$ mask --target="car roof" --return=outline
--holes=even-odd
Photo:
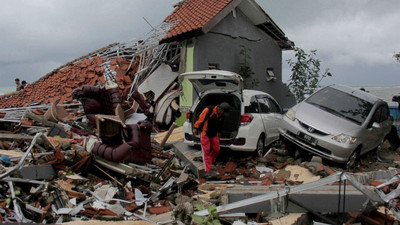
[[[218,75],[223,75],[230,76],[234,74],[237,75],[239,74],[230,71],[220,70],[202,70],[200,71],[195,71],[183,73],[183,75],[188,74],[201,74]]]
[[[257,95],[266,95],[275,100],[271,95],[265,92],[257,90],[245,89],[243,91],[243,99],[244,105],[248,105],[250,104],[250,100],[252,96]]]
[[[382,101],[381,99],[376,96],[369,93],[365,91],[360,90],[349,86],[343,85],[336,84],[328,86],[349,94],[364,100],[369,102],[374,103],[380,100]]]

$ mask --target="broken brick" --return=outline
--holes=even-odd
[[[373,186],[378,186],[384,183],[385,182],[379,181],[372,181],[370,185]]]
[[[131,211],[136,208],[137,208],[137,205],[134,203],[132,203],[127,205],[126,204],[125,208],[127,211]]]
[[[273,183],[270,179],[266,178],[268,179],[264,179],[261,184],[262,185],[267,185],[268,186],[273,184]]]
[[[117,217],[118,215],[114,212],[108,209],[100,209],[99,208],[98,215],[102,215],[111,216]]]
[[[329,173],[327,174],[332,175],[336,173],[335,171],[330,168],[325,166],[324,168],[326,173]]]
[[[275,166],[277,169],[280,169],[284,167],[289,164],[289,162],[285,162],[285,163]]]
[[[231,162],[226,163],[225,166],[225,173],[233,173],[233,172],[235,169],[237,165],[235,162],[229,161]]]
[[[171,211],[171,207],[169,206],[158,206],[154,207],[149,207],[148,209],[150,213],[155,214],[160,214],[165,213]]]
[[[317,167],[317,172],[325,171],[324,170],[324,165],[323,164],[319,164],[318,169]]]
[[[21,124],[28,126],[33,126],[34,124],[34,122],[29,120],[20,120]]]

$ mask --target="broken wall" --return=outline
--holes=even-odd
[[[254,73],[258,81],[258,85],[250,89],[255,89],[269,93],[279,102],[282,107],[288,107],[294,105],[295,101],[293,97],[288,97],[289,91],[287,87],[282,81],[282,50],[278,43],[258,28],[236,7],[236,17],[231,13],[227,16],[209,32],[205,35],[196,37],[193,60],[193,71],[208,69],[209,64],[217,64],[221,70],[226,70],[235,72],[239,72],[239,63],[243,62],[243,55],[239,54],[242,49],[241,44],[251,49],[248,53],[249,54],[251,63],[250,68]],[[266,76],[267,68],[272,68],[275,75],[276,79],[272,81],[267,81]]]

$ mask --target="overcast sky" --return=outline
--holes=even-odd
[[[153,26],[159,25],[173,10],[173,6],[178,0],[60,0],[3,0],[0,9],[0,66],[1,86],[12,86],[16,77],[31,83],[58,67],[74,59],[112,43],[118,42],[122,43],[131,40],[143,38],[151,29],[143,17]],[[334,77],[324,79],[323,84],[336,83],[361,86],[399,85],[400,65],[393,57],[394,52],[400,52],[400,5],[398,0],[360,0],[354,1],[344,0],[326,1],[304,0],[256,0],[266,12],[295,44],[308,52],[317,49],[317,56],[322,62],[322,70],[329,68]],[[285,51],[283,55],[283,82],[289,80],[290,72],[286,59],[293,57],[293,51]]]

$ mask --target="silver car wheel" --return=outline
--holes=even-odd
[[[359,152],[357,148],[350,156],[346,164],[346,169],[350,169],[354,167],[358,158]]]

